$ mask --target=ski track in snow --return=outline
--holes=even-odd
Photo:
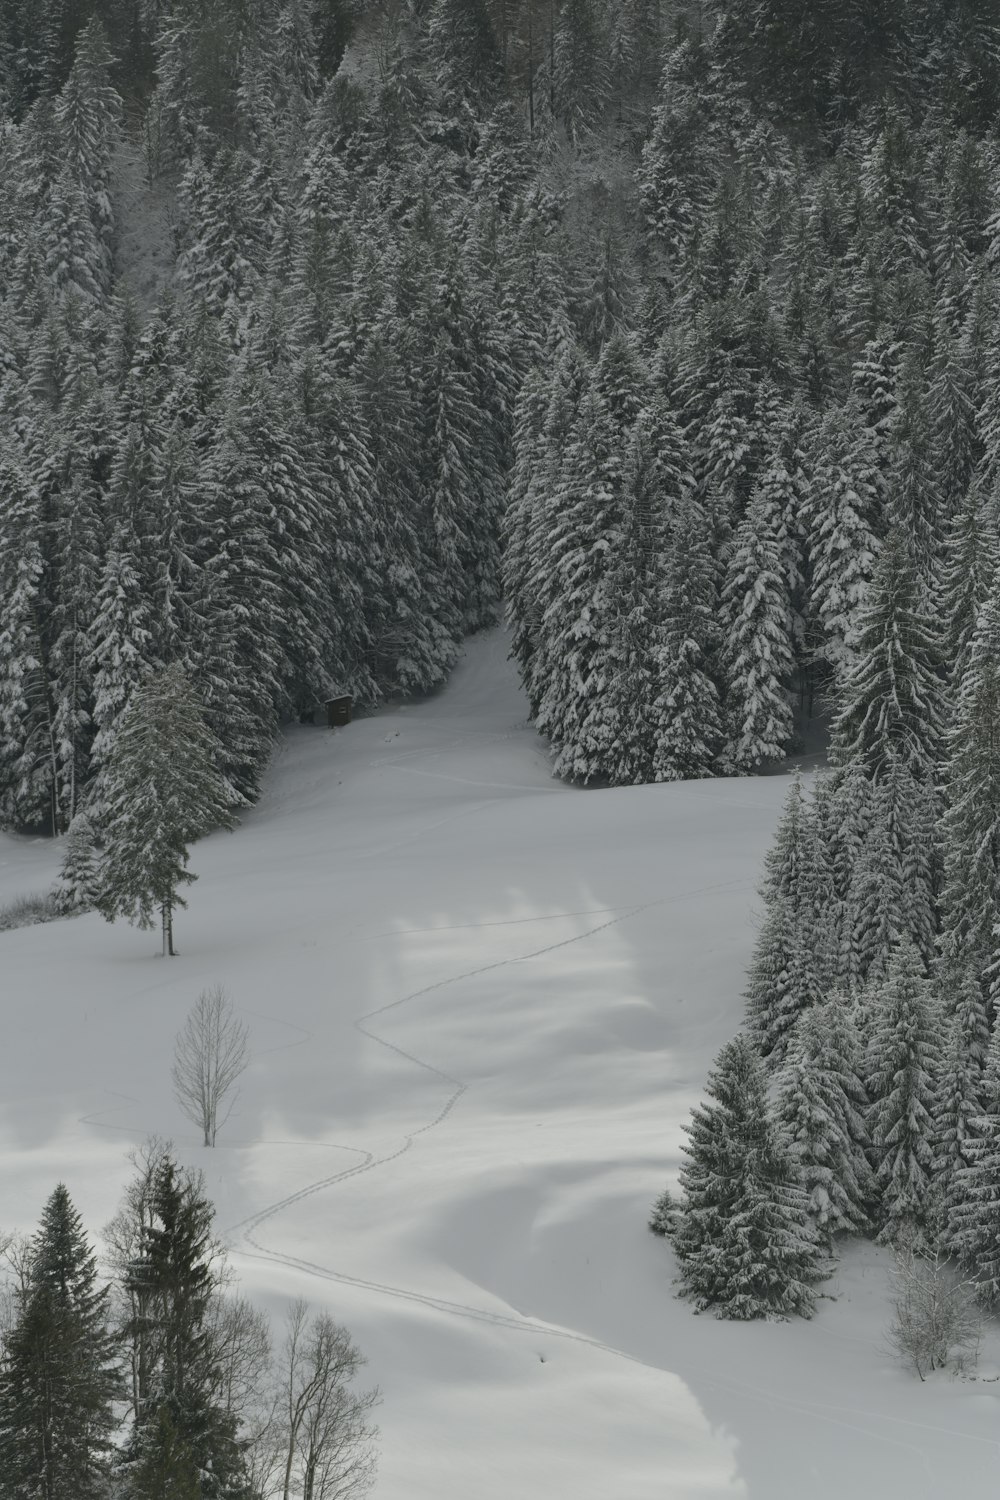
[[[449,1315],[519,1333],[527,1333],[582,1345],[647,1369],[662,1368],[594,1337],[520,1314],[506,1314],[403,1287],[358,1276],[268,1248],[258,1237],[258,1230],[300,1202],[402,1157],[420,1136],[443,1124],[470,1086],[374,1032],[368,1023],[413,1001],[489,972],[528,962],[594,936],[659,905],[690,899],[741,886],[744,882],[730,881],[703,887],[677,896],[626,908],[564,913],[485,924],[458,924],[457,928],[404,929],[408,931],[460,930],[617,913],[586,932],[438,980],[359,1017],[353,1024],[358,1033],[451,1086],[443,1107],[430,1120],[407,1134],[398,1149],[378,1157],[360,1148],[327,1142],[317,1144],[361,1154],[364,1159],[354,1166],[308,1184],[225,1230],[226,1235],[239,1233],[246,1248],[233,1248],[248,1259],[283,1265],[316,1278],[422,1306]],[[877,1427],[862,1409],[766,1393],[752,1383],[720,1376],[716,1370],[700,1365],[698,1375],[718,1389],[749,1398],[772,1409],[820,1420],[844,1431],[861,1434],[913,1456],[914,1437],[893,1436]],[[971,1436],[1000,1454],[1000,1443],[955,1429],[890,1416],[893,1425],[914,1433],[931,1432],[965,1441]],[[925,1471],[931,1473],[927,1455],[922,1454]],[[308,1036],[287,1046],[305,1045]]]

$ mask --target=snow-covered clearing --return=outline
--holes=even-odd
[[[694,1315],[671,1295],[669,1251],[644,1228],[649,1203],[677,1165],[682,1126],[717,1049],[738,1024],[759,871],[786,788],[785,777],[587,792],[553,784],[497,633],[473,641],[449,688],[427,703],[392,708],[342,731],[298,730],[287,736],[263,801],[234,836],[216,836],[194,850],[190,910],[177,916],[178,959],[158,959],[158,937],[89,917],[0,935],[5,1020],[0,1125],[4,1188],[0,1226],[32,1228],[50,1188],[62,1177],[93,1232],[111,1215],[128,1172],[123,1153],[150,1131],[172,1136],[183,1159],[203,1166],[247,1293],[275,1311],[300,1294],[350,1325],[384,1394],[379,1500],[663,1500],[731,1496],[768,1500],[962,1496],[992,1492],[1000,1462],[1000,1383],[911,1378],[881,1350],[886,1298],[884,1260],[867,1247],[850,1253],[813,1323],[737,1326]],[[252,1027],[254,1061],[216,1151],[204,1151],[174,1105],[168,1073],[174,1035],[200,988],[221,980]],[[0,900],[47,886],[55,855],[43,842],[0,839]],[[979,1375],[997,1372],[997,1345],[989,1345]]]

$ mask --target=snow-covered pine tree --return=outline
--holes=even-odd
[[[974,973],[947,974],[943,976],[943,1008],[947,1018],[941,1064],[935,1087],[933,1118],[933,1148],[932,1213],[937,1236],[946,1245],[950,1245],[956,1207],[959,1172],[971,1164],[977,1134],[976,1121],[983,1114],[984,1099],[983,1076],[989,1047],[990,1031],[980,980]]]
[[[783,1318],[790,1314],[809,1316],[815,1305],[816,1285],[827,1273],[790,1148],[768,1105],[766,1075],[755,1049],[740,1035],[722,1048],[705,1088],[710,1102],[693,1109],[680,1177],[683,1200],[672,1242],[678,1265],[680,1290],[699,1310],[712,1309],[717,1316],[736,1319]]]
[[[132,1473],[157,1472],[169,1451],[186,1449],[193,1459],[202,1500],[240,1500],[247,1495],[247,1478],[235,1419],[221,1403],[219,1356],[211,1334],[210,1309],[218,1290],[218,1269],[213,1263],[216,1249],[210,1236],[213,1211],[198,1182],[182,1175],[168,1155],[157,1166],[136,1257],[127,1270],[126,1285],[133,1310],[131,1335],[141,1332],[145,1361],[143,1396],[122,1462],[131,1488]],[[174,1435],[164,1431],[160,1413],[165,1409]],[[181,1457],[176,1466],[185,1478],[190,1471]],[[154,1500],[156,1492],[140,1493],[142,1500]],[[183,1484],[177,1492],[187,1500]]]
[[[884,483],[855,405],[832,409],[817,434],[809,502],[805,511],[811,578],[807,604],[816,655],[829,663],[836,673],[842,673],[853,660],[856,615],[874,575]]]
[[[437,80],[449,101],[457,103],[467,96],[480,101],[487,98],[495,90],[500,72],[500,51],[487,0],[434,0],[427,23],[429,48],[437,65]]]
[[[188,869],[188,844],[215,828],[235,827],[235,809],[246,801],[217,770],[221,746],[204,721],[202,708],[181,667],[175,664],[149,676],[134,692],[105,759],[100,831],[105,848],[97,907],[110,922],[121,915],[142,928],[152,927],[156,915],[161,919],[164,957],[173,954],[173,911],[185,903],[178,888],[196,878]]]
[[[991,587],[1000,559],[996,524],[991,514],[992,506],[987,500],[978,477],[971,484],[952,515],[946,540],[941,572],[940,608],[942,655],[952,688],[956,689],[966,668],[979,614]]]
[[[721,162],[718,131],[705,103],[709,50],[688,38],[669,51],[661,79],[649,137],[644,147],[637,175],[641,203],[648,233],[667,278],[674,287],[687,275],[689,252],[703,214],[711,203]]]
[[[0,589],[4,602],[0,620],[0,823],[17,828],[48,823],[54,831],[58,824],[58,778],[45,651],[39,625],[45,586],[44,534],[37,486],[29,480],[25,457],[10,445],[0,453],[0,484],[6,499],[0,510]]]
[[[776,1111],[793,1149],[815,1226],[831,1241],[835,1235],[865,1233],[876,1189],[868,1157],[869,1138],[865,1123],[868,1100],[862,1080],[863,1057],[849,1002],[839,994],[805,1012],[794,1029],[785,1063],[778,1077]]]
[[[925,1230],[928,1218],[930,1181],[933,1168],[933,1131],[934,1083],[940,1060],[941,1023],[919,951],[910,939],[901,941],[890,963],[886,978],[873,999],[874,1028],[866,1060],[867,1089],[871,1103],[867,1118],[880,1201],[876,1219],[880,1227],[879,1240],[891,1243]]]
[[[657,448],[658,425],[653,414],[644,411],[636,421],[626,445],[621,492],[621,532],[611,560],[607,591],[608,659],[606,683],[597,712],[611,730],[605,761],[607,775],[612,785],[635,784],[654,780],[654,755],[668,726],[664,718],[664,701],[659,692],[660,674],[665,648],[661,578],[669,546],[667,495],[662,491],[663,473]]]
[[[673,1234],[679,1222],[680,1210],[677,1201],[669,1188],[665,1188],[658,1196],[651,1209],[648,1225],[652,1233],[669,1238]]]
[[[962,1152],[968,1164],[958,1165],[951,1180],[950,1199],[951,1212],[946,1233],[948,1245],[978,1282],[981,1295],[991,1305],[1000,1297],[1000,1030],[995,1023],[987,1059],[978,1089],[979,1111],[969,1122],[972,1135],[964,1141]]]
[[[819,836],[827,852],[832,891],[834,925],[837,936],[836,948],[831,960],[831,969],[839,988],[852,995],[860,984],[860,962],[855,943],[854,916],[851,901],[851,889],[856,877],[856,867],[870,830],[870,805],[873,792],[872,785],[860,767],[849,766],[836,771],[827,778],[821,795],[817,789],[815,803],[819,824]]]
[[[793,618],[782,549],[783,508],[776,506],[774,492],[765,482],[757,486],[737,534],[723,592],[723,603],[727,618],[727,633],[723,652],[729,748],[726,755],[737,772],[752,773],[765,761],[781,757],[794,731],[789,686],[794,667]]]
[[[584,781],[605,775],[615,727],[604,718],[603,703],[610,665],[609,614],[614,602],[610,595],[611,572],[622,529],[622,462],[611,420],[597,391],[585,394],[560,471],[557,496],[553,496],[554,528],[549,539],[552,572],[539,645],[533,661],[538,680],[544,682],[536,722],[552,741],[556,774]]]
[[[765,903],[765,914],[750,963],[745,994],[747,1031],[762,1056],[779,1061],[784,1057],[794,1025],[805,1010],[821,1001],[836,978],[838,944],[835,923],[833,876],[814,807],[805,800],[801,778],[796,776],[790,787],[775,839],[765,859],[765,878],[760,891]]]
[[[544,454],[543,434],[549,393],[541,371],[533,368],[526,379],[519,394],[514,416],[514,458],[509,477],[506,509],[502,526],[504,544],[503,579],[507,619],[512,631],[511,655],[518,663],[522,676],[526,676],[534,649],[532,600],[528,585],[531,563],[531,542],[535,511],[540,502],[537,481]]]
[[[87,1241],[80,1219],[63,1184],[58,1184],[44,1208],[41,1224],[32,1241],[26,1279],[17,1297],[14,1324],[5,1337],[4,1358],[0,1368],[0,1497],[12,1500],[31,1495],[99,1500],[107,1493],[115,1416],[114,1403],[120,1392],[120,1377],[109,1319],[108,1289],[98,1286],[96,1258]]]
[[[99,15],[94,13],[78,36],[74,64],[54,108],[60,146],[68,170],[84,195],[90,211],[100,257],[95,268],[99,285],[104,292],[110,290],[115,221],[111,182],[112,157],[119,138],[122,100],[110,81],[113,59]]]
[[[927,402],[930,425],[930,451],[936,492],[940,497],[944,519],[950,522],[959,510],[969,489],[980,453],[974,398],[975,384],[972,355],[965,340],[954,335],[940,317],[936,324],[936,345]]]
[[[96,904],[100,891],[100,862],[95,829],[86,811],[78,811],[72,821],[66,834],[60,873],[53,890],[53,896],[60,910],[70,914],[92,909]]]
[[[595,0],[562,0],[552,40],[552,93],[554,110],[575,147],[600,117],[609,100],[611,84],[604,10]]]
[[[724,735],[717,655],[719,640],[718,572],[711,551],[705,510],[692,490],[679,498],[672,519],[672,538],[663,577],[663,644],[660,665],[659,720],[663,726],[654,752],[652,768],[655,780],[693,779],[717,773]]]
[[[969,659],[959,684],[942,776],[945,807],[939,827],[944,869],[941,897],[941,951],[948,964],[985,973],[992,959],[997,905],[1000,895],[1000,762],[996,749],[1000,738],[1000,571],[981,609],[969,650]]]
[[[854,612],[852,660],[839,684],[839,708],[833,731],[834,753],[839,762],[858,761],[874,781],[883,775],[890,752],[900,759],[916,780],[932,782],[939,759],[943,729],[942,695],[943,687],[938,636],[925,585],[921,582],[908,541],[896,530],[885,539],[870,586]]]
[[[550,329],[549,342],[562,348],[548,381],[548,404],[531,482],[532,490],[528,544],[529,565],[525,583],[526,620],[534,645],[524,680],[532,712],[536,712],[548,684],[549,658],[544,649],[549,634],[545,621],[547,608],[559,600],[560,580],[559,561],[570,539],[563,512],[569,495],[563,481],[581,405],[591,383],[590,370],[580,347],[574,339],[563,340],[558,322]]]
[[[947,518],[937,481],[932,444],[932,427],[926,392],[926,384],[920,351],[912,347],[902,361],[897,392],[898,408],[893,427],[891,464],[887,476],[887,511],[892,528],[902,533],[910,550],[918,580],[928,587],[935,588],[943,547],[943,529]]]

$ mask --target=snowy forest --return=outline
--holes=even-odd
[[[812,1311],[841,1241],[865,1235],[957,1278],[989,1309],[1000,1299],[1000,20],[989,0],[4,0],[0,5],[0,828],[65,839],[55,911],[96,909],[148,925],[162,914],[165,955],[189,843],[254,804],[281,725],[312,721],[324,701],[348,694],[361,711],[444,684],[468,636],[502,620],[555,776],[583,787],[749,776],[828,749],[829,769],[794,780],[762,884],[763,917],[748,978],[745,1028],[721,1053],[694,1114],[678,1190],[657,1202],[651,1227],[667,1237],[681,1292],[725,1318]],[[0,1497],[23,1500],[39,1457],[26,1437],[34,1318],[61,1318],[92,1358],[64,1485],[45,1500],[103,1494],[114,1412],[129,1411],[128,1500],[308,1500],[351,1493],[302,1458],[307,1420],[276,1438],[248,1393],[243,1407],[225,1365],[242,1336],[218,1301],[203,1187],[161,1152],[127,1202],[117,1279],[100,1285],[92,1251],[64,1188],[56,1190],[4,1323],[0,1441],[21,1446],[18,1473],[0,1463]],[[286,1389],[333,1338],[351,1375],[360,1358],[342,1329],[310,1324],[304,1309],[286,1347]],[[150,1291],[156,1258],[185,1254],[191,1284]],[[266,1357],[238,1376],[245,1394],[268,1386]],[[162,847],[152,848],[149,786],[164,810]],[[111,1359],[113,1307],[130,1364]],[[188,1359],[205,1377],[186,1407]],[[364,1453],[365,1407],[349,1408]]]

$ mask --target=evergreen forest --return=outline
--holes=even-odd
[[[683,1290],[698,1305],[738,1319],[810,1311],[841,1236],[936,1249],[962,1267],[988,1305],[1000,1296],[1000,351],[1000,16],[988,0],[384,0],[8,0],[0,12],[0,826],[67,837],[64,904],[165,921],[185,874],[187,842],[256,800],[278,729],[346,693],[363,709],[443,684],[467,636],[505,618],[528,704],[560,778],[599,787],[762,773],[822,743],[830,770],[793,783],[766,873],[743,1032],[724,1047],[692,1123],[679,1200],[661,1199],[653,1223],[672,1240]],[[143,726],[176,707],[201,760],[174,796],[172,837],[152,855],[136,834],[155,738]],[[179,1416],[161,1401],[145,1438],[169,1452]],[[97,1328],[89,1270],[71,1315]]]

